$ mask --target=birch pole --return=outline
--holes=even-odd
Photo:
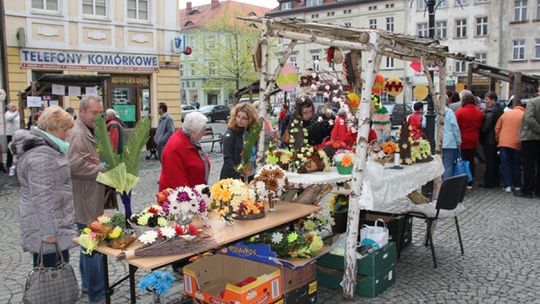
[[[260,42],[261,50],[261,61],[259,91],[259,109],[260,117],[265,118],[266,114],[268,94],[265,94],[268,84],[268,47],[269,29],[269,25],[270,21],[266,18],[262,23],[261,38]],[[264,138],[265,132],[263,127],[259,136],[259,140],[257,152],[257,159],[256,166],[259,159],[261,159],[264,152]]]
[[[351,191],[349,202],[347,225],[347,234],[344,265],[345,270],[342,283],[343,289],[343,296],[348,299],[353,299],[355,294],[356,280],[357,275],[356,270],[357,269],[356,250],[358,240],[360,208],[358,201],[361,194],[367,159],[368,140],[371,103],[371,96],[374,79],[380,64],[381,56],[377,52],[379,35],[371,31],[369,39],[367,59],[367,64],[363,70],[364,82],[361,93],[361,104],[356,114],[359,124],[359,128],[356,142],[357,146],[356,153],[356,161],[354,162],[353,169]]]
[[[283,67],[287,61],[295,46],[297,42],[296,40],[292,40],[288,45],[281,58],[279,59],[278,64],[271,78],[267,80],[266,87],[263,92],[262,85],[260,88],[260,106],[265,108],[265,114],[264,117],[262,111],[260,112],[262,118],[266,118],[266,109],[271,93],[275,86],[276,80]],[[264,127],[261,131],[259,139],[259,147],[257,151],[257,164],[261,165],[264,157],[264,148],[265,132]]]
[[[445,114],[447,98],[446,91],[446,58],[442,58],[436,61],[439,72],[439,97],[435,104],[436,120],[436,124],[437,128],[436,130],[437,138],[435,146],[435,154],[442,156],[442,148],[444,129]],[[438,197],[439,190],[442,184],[442,176],[435,177],[433,195],[434,198]]]

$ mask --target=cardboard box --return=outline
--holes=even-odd
[[[283,297],[282,287],[281,274],[279,268],[269,265],[246,260],[234,257],[219,254],[200,259],[193,263],[184,267],[183,271],[184,275],[184,291],[187,296],[197,299],[205,303],[220,304],[255,304],[274,303]],[[236,285],[250,277],[254,278],[255,280],[241,287]]]
[[[377,275],[385,271],[396,263],[396,252],[395,243],[389,242],[388,244],[379,250],[367,255],[362,258],[357,260],[357,273],[366,276],[372,276]],[[328,253],[322,257],[317,261],[317,265],[327,268],[343,271],[344,269],[344,257]]]
[[[304,286],[316,280],[317,268],[315,264],[309,264],[301,268],[291,269],[282,266],[280,269],[281,270],[282,278],[283,294],[286,294]]]
[[[270,245],[262,243],[256,243],[238,242],[228,246],[224,252],[228,255],[241,258],[268,264],[280,265],[292,269],[300,268],[312,263],[321,256],[331,251],[331,246],[324,246],[314,257],[307,259],[300,259],[296,258],[287,259],[279,258],[275,252],[271,250]]]
[[[363,297],[373,298],[376,297],[394,284],[395,280],[395,265],[393,265],[376,276],[369,276],[357,275],[356,284],[356,294]],[[344,273],[340,270],[331,269],[319,266],[317,269],[317,280],[319,285],[330,289],[341,290],[342,288],[341,283]]]
[[[369,211],[364,218],[360,218],[360,229],[365,225],[374,225],[375,220],[380,218],[385,222],[387,227],[389,231],[389,240],[398,244],[402,229],[404,229],[403,234],[403,239],[401,242],[402,250],[412,243],[412,217],[408,217],[401,215],[391,215]]]
[[[317,281],[315,280],[302,286],[284,295],[284,298],[275,304],[312,304],[317,302],[318,298],[317,285]]]

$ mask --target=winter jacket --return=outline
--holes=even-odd
[[[519,135],[521,128],[523,120],[525,110],[522,106],[518,106],[513,109],[505,112],[499,119],[495,127],[495,133],[498,143],[497,147],[511,148],[517,150],[521,150],[521,142],[519,139]]]
[[[160,117],[159,121],[155,136],[154,135],[154,140],[157,146],[165,146],[170,136],[173,134],[174,130],[174,124],[172,119],[169,113],[165,113]]]
[[[75,209],[75,219],[76,223],[85,225],[96,219],[98,216],[102,215],[104,210],[105,190],[104,186],[96,181],[98,173],[107,170],[102,166],[89,159],[92,158],[99,159],[96,149],[96,144],[92,132],[84,123],[81,119],[77,119],[74,126],[69,134],[67,141],[70,142],[70,148],[68,154],[68,158],[71,165],[71,173],[73,188],[73,197]]]
[[[461,134],[454,111],[450,107],[445,107],[445,112],[443,134],[443,138],[442,149],[456,149],[460,147],[461,143]]]
[[[334,122],[334,124],[333,128],[331,132],[331,139],[334,140],[339,140],[344,142],[348,145],[350,146],[354,144],[356,140],[357,134],[352,132],[352,131],[347,128],[347,123],[344,116],[342,115],[338,115]]]
[[[497,103],[484,110],[483,122],[481,130],[480,141],[483,145],[496,145],[497,143],[495,136],[495,126],[498,120],[503,112]]]
[[[412,138],[416,140],[424,137],[423,133],[422,122],[424,116],[422,112],[418,111],[419,112],[415,112],[408,116],[407,121],[412,130],[411,129],[411,134]]]
[[[10,148],[14,155],[18,156],[17,171],[18,178],[21,187],[19,212],[20,220],[21,243],[24,251],[35,253],[39,253],[42,237],[49,236],[56,236],[58,246],[61,251],[71,248],[77,245],[72,242],[72,238],[77,236],[75,222],[72,187],[69,162],[66,156],[61,153],[57,145],[43,133],[36,129],[27,130],[23,129],[15,132]],[[43,243],[44,254],[55,252],[55,245]]]
[[[537,97],[529,101],[525,110],[524,118],[522,126],[519,137],[520,141],[536,140],[540,140],[540,97]]]
[[[482,126],[483,120],[483,115],[481,111],[473,104],[467,104],[456,111],[456,116],[457,120],[461,133],[461,141],[462,139],[461,149],[475,149],[479,142],[480,131]]]
[[[230,178],[241,179],[241,175],[236,171],[236,167],[241,163],[241,153],[243,149],[244,138],[244,130],[236,131],[229,128],[226,132],[223,137],[223,155],[224,159],[223,166],[221,170],[220,179]]]
[[[5,131],[7,136],[11,136],[14,135],[15,131],[20,129],[20,115],[18,111],[12,112],[8,111],[4,114],[5,120]]]
[[[169,188],[175,188],[181,186],[186,186],[193,187],[199,184],[206,184],[205,161],[209,167],[209,162],[207,157],[202,158],[197,148],[180,128],[173,134],[165,146],[162,156],[162,169],[159,181],[159,191]]]

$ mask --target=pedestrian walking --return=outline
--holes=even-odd
[[[526,107],[519,138],[522,143],[522,156],[524,179],[522,190],[514,192],[515,195],[521,197],[532,198],[534,193],[538,197],[540,197],[540,96],[529,101]],[[538,90],[540,94],[540,88]]]
[[[158,157],[161,163],[162,159],[162,153],[165,146],[169,138],[174,132],[174,125],[173,120],[169,113],[167,112],[168,110],[167,104],[161,101],[158,106],[158,112],[160,116],[156,133],[154,137],[154,141],[157,147]]]
[[[12,104],[8,104],[6,113],[4,114],[5,122],[5,129],[7,140],[8,146],[11,141],[15,132],[20,129],[20,114],[18,110],[16,105]],[[13,163],[13,155],[9,149],[7,149],[7,155],[6,164],[8,171],[12,167]]]
[[[497,158],[497,142],[495,134],[495,127],[499,118],[504,113],[497,102],[497,96],[495,92],[489,91],[491,92],[486,93],[485,100],[486,108],[484,111],[483,120],[480,137],[480,142],[483,148],[484,156],[486,163],[486,169],[484,175],[484,183],[479,186],[487,188],[499,187],[500,183],[499,166]]]
[[[462,100],[462,106],[456,112],[456,117],[461,134],[461,150],[462,158],[469,161],[471,172],[474,179],[476,169],[475,162],[476,149],[478,148],[481,127],[483,122],[483,114],[476,106],[476,98],[471,94],[464,94]],[[467,188],[471,190],[474,182],[468,182]]]
[[[79,114],[74,127],[67,138],[70,145],[68,156],[70,163],[73,188],[73,196],[75,211],[75,221],[79,232],[99,216],[103,214],[105,197],[104,186],[96,181],[97,173],[106,171],[106,167],[100,162],[93,133],[95,126],[95,118],[103,112],[103,105],[100,97],[92,95],[85,95],[80,101]],[[81,288],[83,293],[87,292],[90,304],[102,301],[105,297],[104,272],[102,254],[95,252],[89,255],[80,251]]]
[[[121,154],[123,152],[124,144],[124,132],[123,128],[122,123],[119,119],[115,110],[110,108],[105,111],[106,124],[110,139],[114,150],[117,154]]]

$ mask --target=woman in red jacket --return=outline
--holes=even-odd
[[[462,158],[469,161],[471,172],[474,178],[475,170],[475,161],[476,150],[479,142],[480,132],[483,121],[483,114],[476,106],[476,101],[474,96],[470,94],[465,94],[462,99],[462,107],[456,111],[456,116],[459,128],[460,128],[462,141],[461,146],[461,150]],[[472,190],[472,182],[468,184],[468,188]]]
[[[209,158],[205,155],[199,142],[205,133],[207,121],[207,117],[203,114],[199,112],[192,112],[185,116],[182,128],[176,131],[167,142],[164,148],[162,156],[162,169],[159,182],[159,191],[169,188],[175,188],[181,186],[193,187],[199,184],[207,184],[210,168]]]

